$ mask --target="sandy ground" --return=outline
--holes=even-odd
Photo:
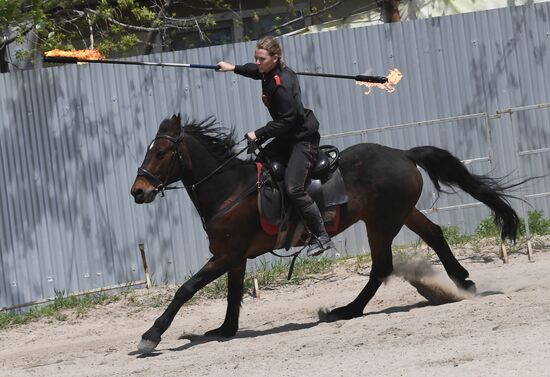
[[[118,301],[93,310],[79,318],[69,313],[68,321],[46,320],[0,331],[0,376],[316,376],[541,376],[550,376],[550,252],[535,252],[535,262],[529,263],[525,255],[515,255],[506,266],[492,254],[482,258],[460,257],[478,286],[478,295],[458,302],[431,306],[410,284],[398,277],[391,278],[379,291],[360,318],[332,323],[319,322],[317,311],[324,307],[332,308],[350,302],[366,283],[369,267],[359,274],[355,262],[302,284],[261,291],[261,299],[245,297],[241,318],[241,329],[236,337],[228,341],[219,341],[201,336],[204,332],[220,325],[225,313],[225,300],[200,300],[183,308],[154,354],[146,356],[135,353],[140,336],[163,310],[164,304],[153,308],[150,304],[169,292],[138,290],[131,299]],[[427,277],[443,291],[451,286],[439,265],[435,265],[436,274]]]

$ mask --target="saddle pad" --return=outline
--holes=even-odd
[[[337,169],[331,176],[331,178],[323,184],[318,180],[311,181],[306,190],[314,200],[325,218],[328,233],[334,233],[339,226],[340,214],[340,205],[347,203],[348,198],[340,171]],[[257,171],[258,193],[258,207],[260,218],[260,224],[265,233],[271,236],[277,235],[283,219],[284,218],[291,222],[295,221],[285,216],[285,211],[289,210],[288,206],[285,202],[278,185],[273,180],[269,180],[262,186],[260,183],[262,178],[262,174],[270,174],[262,172],[262,164],[256,161]]]

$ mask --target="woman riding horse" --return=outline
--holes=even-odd
[[[238,74],[257,80],[262,80],[262,98],[273,119],[264,126],[256,130],[247,133],[247,138],[252,142],[256,141],[260,143],[270,138],[276,138],[265,147],[265,151],[272,160],[279,160],[286,165],[284,180],[285,190],[293,205],[298,209],[308,228],[314,237],[307,251],[307,256],[315,256],[335,247],[325,228],[319,208],[305,189],[305,183],[317,157],[320,138],[318,130],[319,123],[312,111],[303,107],[301,100],[301,91],[296,74],[282,62],[282,49],[277,41],[269,37],[264,37],[257,42],[255,53],[255,64],[235,65],[223,61],[218,63],[219,71],[224,72],[233,71]]]
[[[239,327],[239,316],[243,292],[247,259],[267,253],[275,248],[277,237],[264,232],[261,226],[257,203],[257,172],[253,162],[236,159],[233,150],[236,143],[231,134],[221,132],[212,121],[182,125],[180,115],[162,121],[153,143],[150,144],[131,190],[136,203],[150,203],[170,184],[181,180],[201,218],[209,240],[210,260],[192,277],[181,286],[164,312],[142,336],[138,349],[145,353],[154,350],[184,303],[207,284],[227,273],[228,286],[226,315],[223,324],[206,334],[224,337],[234,337]],[[400,150],[376,144],[365,143],[352,146],[341,152],[340,169],[349,203],[342,206],[340,221],[333,234],[338,234],[359,221],[363,221],[366,226],[372,262],[368,282],[353,301],[347,305],[331,310],[325,318],[329,321],[343,320],[361,316],[365,307],[386,278],[393,272],[391,242],[404,225],[420,236],[436,253],[450,278],[461,288],[475,290],[475,285],[468,277],[468,272],[453,255],[440,227],[432,222],[415,206],[421,194],[423,182],[417,165],[426,171],[437,190],[441,191],[440,184],[459,187],[490,208],[501,231],[502,238],[515,239],[519,225],[519,217],[506,200],[506,189],[515,185],[505,186],[486,176],[472,175],[458,159],[445,150],[431,146],[416,147],[408,150]],[[183,233],[183,228],[173,229]]]

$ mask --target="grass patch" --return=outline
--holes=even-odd
[[[468,242],[475,243],[481,239],[494,238],[500,239],[500,231],[492,217],[488,217],[481,220],[473,234],[469,235],[463,234],[458,226],[454,225],[450,226],[441,226],[444,235],[450,245],[461,245]],[[531,235],[550,235],[550,219],[544,217],[543,211],[528,211],[528,216],[529,230]],[[528,240],[524,237],[526,233],[525,219],[521,217],[518,230],[519,238],[516,245],[520,246]]]
[[[550,218],[545,218],[542,211],[528,211],[528,219],[530,234],[539,235],[550,235]],[[523,228],[525,229],[525,224],[523,224]]]
[[[370,265],[372,261],[371,254],[369,253],[363,253],[355,256],[348,257],[344,258],[344,260],[349,259],[353,259],[355,262],[355,271],[360,273],[364,273],[365,269]]]
[[[26,324],[44,318],[53,318],[60,321],[64,321],[68,319],[67,310],[74,310],[77,317],[81,317],[91,309],[99,305],[104,305],[118,300],[122,295],[110,295],[104,292],[100,292],[82,296],[65,296],[64,292],[56,291],[56,296],[53,302],[40,306],[33,307],[27,312],[0,312],[0,329],[13,325],[19,325]]]
[[[450,245],[457,245],[462,244],[470,240],[471,236],[466,235],[462,233],[459,227],[455,225],[449,226],[441,226],[442,231],[445,238]]]
[[[482,238],[491,238],[500,236],[500,232],[498,227],[492,217],[488,217],[481,220],[476,229],[475,234],[476,235]]]
[[[295,264],[291,281],[287,280],[290,262],[287,260],[279,260],[271,264],[264,263],[256,271],[256,276],[259,286],[263,288],[270,288],[290,284],[298,284],[317,274],[324,273],[331,270],[336,263],[341,259],[316,258],[302,259],[298,258]],[[212,298],[224,298],[227,294],[227,276],[224,275],[202,289],[199,293],[199,297]],[[254,288],[253,281],[254,277],[253,273],[247,272],[244,279],[244,291],[252,292]]]

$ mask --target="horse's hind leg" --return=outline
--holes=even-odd
[[[328,321],[334,321],[344,319],[349,319],[362,316],[365,307],[375,294],[382,283],[393,271],[392,253],[391,246],[393,239],[399,230],[400,226],[394,231],[388,233],[388,229],[372,229],[367,223],[367,231],[371,250],[372,266],[369,279],[366,285],[356,298],[349,304],[345,306],[337,308],[329,312],[325,319]]]
[[[236,333],[239,326],[239,316],[243,294],[245,270],[246,268],[246,260],[228,271],[228,282],[227,309],[225,319],[222,325],[216,329],[208,331],[205,335],[210,336],[233,337]]]
[[[432,222],[424,215],[418,209],[414,208],[410,215],[406,218],[405,225],[421,237],[435,252],[441,261],[449,277],[461,288],[475,291],[475,283],[467,279],[469,275],[468,271],[460,264],[453,254],[448,244],[443,235],[442,229],[437,225]]]

